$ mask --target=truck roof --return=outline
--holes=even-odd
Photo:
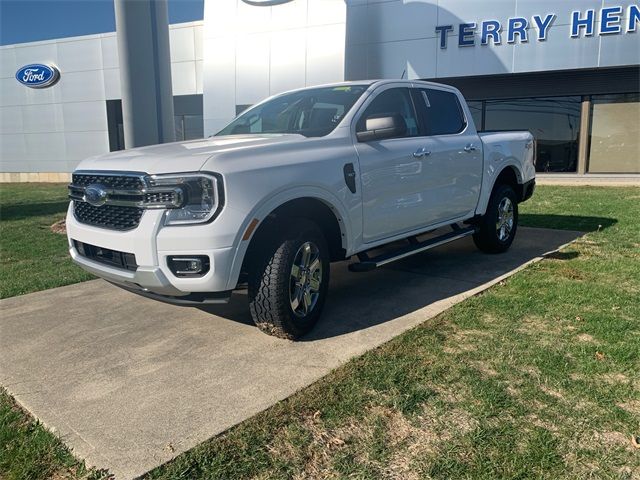
[[[417,79],[365,79],[361,80],[348,81],[324,84],[316,85],[293,89],[290,91],[296,91],[308,89],[327,87],[334,87],[354,85],[364,85],[368,86],[377,85],[375,86],[391,83],[405,83],[409,84],[418,83],[426,85],[445,86],[449,85]]]

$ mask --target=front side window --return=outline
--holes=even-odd
[[[288,133],[299,134],[309,137],[318,137],[327,135],[336,127],[366,89],[367,85],[344,85],[332,87],[309,89],[281,95],[247,110],[216,135],[265,134],[284,134]]]
[[[367,107],[359,119],[356,128],[357,132],[361,132],[366,130],[366,119],[372,116],[391,116],[394,114],[400,114],[403,118],[407,126],[406,137],[418,136],[418,125],[415,112],[408,88],[391,88],[380,93]]]
[[[429,136],[457,134],[463,131],[466,125],[462,108],[456,94],[446,91],[434,89],[420,89],[417,95],[416,103],[423,114],[423,119],[425,134]]]

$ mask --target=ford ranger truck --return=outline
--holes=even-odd
[[[478,248],[487,253],[505,252],[516,237],[519,204],[532,196],[535,183],[535,140],[529,131],[478,132],[464,98],[456,88],[434,83],[404,80],[350,82],[296,90],[271,97],[245,111],[218,133],[205,139],[150,146],[111,153],[83,160],[71,177],[67,226],[70,255],[78,265],[95,275],[136,294],[179,305],[199,305],[227,302],[234,290],[246,285],[250,312],[258,328],[269,334],[294,340],[308,332],[317,323],[327,297],[331,263],[351,259],[350,271],[367,271],[445,243],[472,236]]]

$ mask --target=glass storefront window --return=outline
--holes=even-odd
[[[482,121],[483,103],[482,101],[468,101],[467,103],[471,113],[476,129],[480,132],[483,128]]]
[[[568,97],[546,97],[503,100],[489,100],[485,102],[485,130],[531,130],[537,141],[536,171],[541,172],[576,172],[578,159],[578,143],[580,127],[581,96],[570,96]]]
[[[590,142],[588,168],[588,173],[640,173],[640,93],[628,94],[598,95],[592,96]]]
[[[203,130],[203,115],[178,115],[174,116],[176,141],[180,141],[203,138],[204,135]]]

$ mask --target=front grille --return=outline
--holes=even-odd
[[[72,182],[69,188],[71,197],[74,201],[74,214],[78,222],[89,225],[113,230],[126,231],[137,227],[144,211],[142,207],[123,205],[108,205],[94,206],[84,200],[85,187],[96,185],[116,193],[110,195],[110,200],[125,200],[142,202],[145,188],[144,174],[112,174],[97,172],[88,172],[86,173],[73,173]]]
[[[158,192],[150,192],[146,193],[144,199],[145,203],[152,204],[169,204],[177,202],[177,191],[160,191]]]
[[[136,271],[138,266],[136,260],[135,255],[131,253],[122,252],[108,249],[81,242],[74,240],[74,245],[77,251],[81,256],[106,265],[131,271]]]
[[[144,208],[112,205],[104,205],[97,207],[81,201],[74,201],[74,213],[77,220],[81,223],[94,226],[116,230],[124,231],[133,229],[137,227],[144,211]]]
[[[92,184],[99,184],[112,189],[123,190],[142,190],[145,186],[144,182],[141,176],[133,175],[119,175],[97,174],[72,174],[72,186],[85,187]]]

